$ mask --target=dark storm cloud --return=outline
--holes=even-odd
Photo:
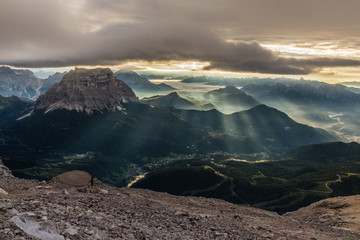
[[[210,65],[205,67],[204,70],[220,69],[230,71],[241,71],[263,73],[280,74],[297,75],[301,75],[319,72],[322,68],[327,67],[341,67],[360,66],[360,61],[358,60],[345,59],[329,58],[312,58],[304,59],[288,58],[280,57],[272,61],[260,61],[262,60],[254,61],[235,61],[229,62],[213,61]]]
[[[269,38],[269,34],[277,34],[279,39],[284,39],[284,35],[295,37],[299,34],[314,36],[315,31],[320,36],[329,34],[356,39],[351,44],[356,45],[357,37],[351,23],[360,19],[357,10],[360,6],[359,1],[349,0],[346,5],[334,0],[303,1],[271,0],[264,1],[254,0],[229,0],[217,1],[213,0],[185,1],[176,0],[172,1],[158,0],[149,1],[141,0],[122,1],[106,0],[71,1],[71,5],[65,1],[47,0],[4,0],[0,9],[0,64],[5,64],[22,67],[57,67],[79,65],[109,65],[122,63],[131,60],[159,61],[168,60],[197,60],[211,63],[204,69],[219,69],[223,70],[286,74],[306,74],[317,71],[324,67],[351,66],[360,66],[360,61],[349,59],[327,58],[286,58],[261,46],[257,41]],[[226,41],[235,38],[236,42]]]

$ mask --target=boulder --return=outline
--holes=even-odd
[[[84,171],[74,170],[72,171],[66,172],[56,176],[52,179],[55,180],[57,182],[59,182],[70,186],[81,187],[91,184],[92,178],[92,176],[88,173]]]
[[[4,165],[3,164],[1,160],[0,161],[0,178],[7,177],[13,177],[13,175],[12,175],[10,170]]]

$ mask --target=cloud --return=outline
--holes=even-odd
[[[353,38],[352,47],[358,43],[357,33],[350,23],[360,18],[354,8],[360,6],[358,1],[349,0],[346,5],[334,0],[302,1],[274,0],[263,1],[255,0],[226,0],[222,1],[210,0],[201,0],[192,2],[181,0],[168,1],[162,0],[147,1],[143,0],[102,0],[76,0],[69,2],[53,0],[4,0],[0,12],[0,64],[22,67],[59,67],[79,65],[113,65],[135,60],[155,61],[178,60],[197,60],[211,63],[203,69],[283,74],[307,74],[320,71],[324,67],[360,66],[360,62],[354,59],[332,58],[286,58],[275,52],[261,46],[258,41],[286,41],[285,34],[290,39],[308,32],[314,36],[314,32]],[[278,38],[273,38],[270,34],[278,34]],[[332,10],[331,14],[325,10]],[[227,41],[234,39],[238,41]]]
[[[303,59],[289,58],[279,57],[271,61],[263,61],[262,59],[251,61],[236,61],[228,62],[216,61],[212,62],[209,66],[204,67],[204,70],[211,70],[215,69],[231,71],[251,72],[264,73],[277,74],[300,75],[304,75],[312,73],[321,73],[321,69],[327,67],[343,67],[360,66],[360,61],[358,60],[347,59],[329,58],[313,58]]]

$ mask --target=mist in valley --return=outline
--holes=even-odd
[[[150,80],[155,83],[165,83],[172,86],[177,89],[179,96],[195,104],[200,105],[210,104],[217,110],[225,114],[231,114],[250,109],[254,106],[246,106],[234,96],[229,96],[220,100],[212,96],[206,96],[209,92],[220,89],[224,89],[227,86],[233,86],[223,84],[232,84],[238,86],[237,88],[251,96],[260,104],[264,104],[277,109],[285,113],[297,122],[318,128],[322,128],[338,138],[338,140],[348,142],[360,140],[360,121],[357,117],[360,111],[359,103],[351,99],[345,98],[349,94],[356,99],[357,95],[353,88],[346,87],[343,95],[339,94],[332,98],[320,97],[316,99],[309,97],[308,89],[310,89],[310,94],[314,95],[313,91],[324,85],[323,82],[282,78],[274,79],[263,79],[253,78],[249,79],[209,77],[183,77],[183,80],[179,79],[174,80],[162,79]],[[302,94],[287,92],[285,97],[284,94],[267,94],[260,91],[256,95],[252,90],[246,91],[252,86],[275,86],[280,83],[287,87],[297,88],[297,85],[301,84]],[[337,88],[337,85],[326,84],[333,88]]]

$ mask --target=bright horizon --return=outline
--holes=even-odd
[[[357,68],[348,69],[331,69],[337,72],[328,75],[324,74],[293,75],[264,74],[247,72],[239,72],[213,71],[206,71],[192,68],[187,66],[179,67],[180,64],[167,65],[159,64],[152,64],[136,63],[132,62],[130,66],[126,64],[125,65],[103,66],[77,66],[53,68],[24,68],[14,67],[17,69],[27,69],[33,71],[34,73],[39,71],[50,72],[63,72],[72,70],[78,67],[89,68],[87,69],[96,68],[109,68],[114,71],[121,69],[130,69],[140,74],[145,74],[164,75],[174,77],[181,76],[179,77],[190,76],[207,76],[231,78],[272,78],[274,79],[279,78],[300,79],[302,78],[306,80],[320,81],[331,84],[346,82],[360,82],[360,74]],[[187,61],[183,63],[186,65]]]

